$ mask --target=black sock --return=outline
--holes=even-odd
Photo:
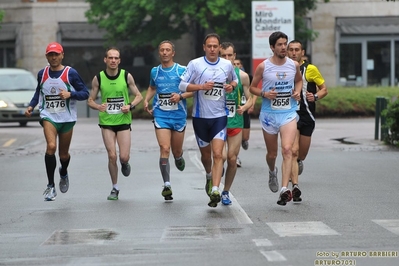
[[[56,185],[54,183],[54,174],[56,166],[56,158],[54,154],[52,155],[45,154],[45,164],[48,180],[48,185],[52,186]]]
[[[61,167],[61,171],[60,172],[61,176],[63,176],[67,175],[67,169],[69,165],[70,159],[70,155],[66,161],[62,161],[60,158]]]

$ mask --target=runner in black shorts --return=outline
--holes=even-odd
[[[315,117],[316,101],[323,98],[328,94],[324,79],[316,66],[313,65],[308,62],[303,60],[305,52],[300,41],[294,40],[288,44],[288,57],[301,64],[300,66],[303,82],[300,105],[300,109],[296,112],[299,116],[299,120],[297,123],[297,135],[292,149],[293,153],[292,173],[291,178],[293,188],[292,193],[294,202],[298,202],[301,201],[301,192],[298,186],[298,176],[303,172],[303,160],[307,157],[311,142],[311,137],[315,127]]]

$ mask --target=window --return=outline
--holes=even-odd
[[[362,81],[362,77],[361,52],[361,43],[344,43],[340,45],[340,86],[361,86]]]
[[[7,68],[5,67],[11,68],[16,67],[16,61],[15,50],[13,46],[16,46],[12,44],[11,45],[5,42],[0,42],[0,67]]]
[[[373,86],[388,86],[391,84],[390,79],[390,69],[391,69],[390,65],[391,61],[390,42],[388,41],[371,41],[367,43],[367,59],[369,63],[369,67],[367,69],[367,75],[368,79],[367,84]]]

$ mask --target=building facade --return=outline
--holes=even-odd
[[[398,86],[399,74],[399,1],[393,2],[388,2],[384,0],[330,0],[330,2],[319,1],[316,10],[309,13],[312,29],[319,33],[318,37],[311,45],[311,53],[312,63],[318,66],[325,79],[328,86]]]

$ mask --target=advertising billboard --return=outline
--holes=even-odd
[[[273,32],[278,31],[284,32],[289,37],[288,41],[293,40],[294,38],[294,1],[252,1],[252,73],[254,73],[257,65],[273,54],[269,44],[269,37]]]

